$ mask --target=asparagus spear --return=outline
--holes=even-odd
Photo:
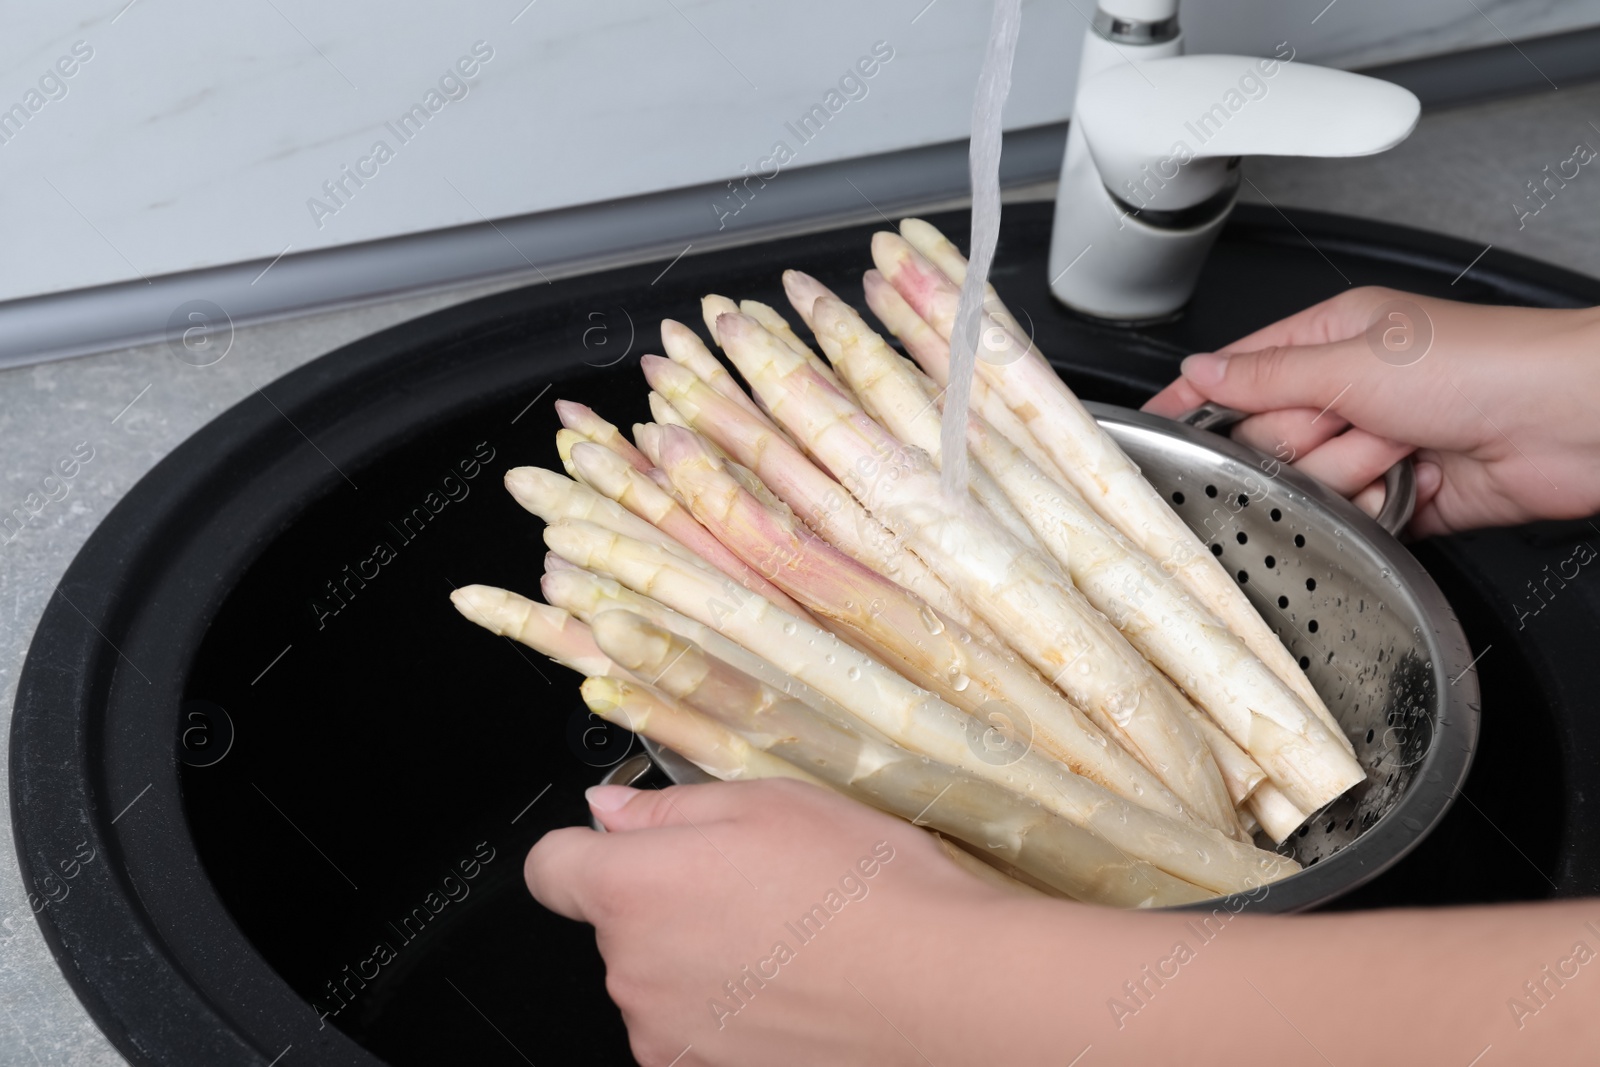
[[[1227,573],[1090,414],[1031,343],[1025,346],[990,318],[999,346],[1018,357],[1005,366],[979,360],[977,369],[1053,460],[1057,474],[1079,490],[1092,507],[1186,586],[1195,598],[1243,640],[1247,647],[1311,709],[1332,734],[1348,745],[1348,739],[1289,653]],[[916,311],[948,341],[959,291],[956,285],[898,235],[881,232],[873,236],[873,256],[878,269]]]
[[[569,519],[579,519],[595,523],[609,530],[659,546],[699,568],[715,571],[710,564],[689,549],[648,522],[639,518],[620,505],[586,485],[542,468],[520,467],[509,470],[504,477],[506,487],[518,504],[548,523]]]
[[[1263,782],[1250,797],[1247,803],[1248,809],[1255,817],[1261,827],[1275,842],[1282,843],[1310,817],[1308,813],[1299,809],[1279,790],[1269,782]]]
[[[463,616],[487,630],[518,641],[585,675],[606,678],[627,689],[628,699],[590,707],[607,720],[644,735],[676,751],[713,776],[724,779],[790,777],[821,784],[814,776],[756,747],[714,719],[638,683],[597,647],[589,627],[564,612],[494,587],[475,585],[454,590],[450,599]]]
[[[626,463],[619,455],[591,442],[583,442],[572,448],[571,457],[578,477],[601,494],[615,501],[748,589],[765,597],[778,607],[803,617],[805,613],[801,606],[731,552],[698,522],[687,510],[647,477]]]
[[[1024,751],[1009,765],[989,762],[972,741],[969,716],[811,623],[789,617],[735,584],[686,566],[668,552],[580,521],[553,524],[544,531],[548,547],[571,563],[605,575],[721,633],[847,708],[896,744],[1035,799],[1056,814],[1095,830],[1129,855],[1217,892],[1230,892],[1251,881],[1277,877],[1296,869],[1290,860],[1258,850],[1211,829],[1144,809],[1059,766],[1040,752]]]
[[[1205,898],[1205,891],[1124,854],[1111,843],[997,784],[927,758],[873,741],[852,730],[822,718],[811,709],[707,655],[696,646],[629,613],[613,610],[595,618],[596,643],[619,663],[706,714],[740,730],[773,753],[795,761],[830,784],[890,812],[999,853],[1001,857],[1072,898],[1127,907],[1173,904]]]
[[[663,465],[697,517],[744,560],[767,574],[821,618],[858,639],[854,643],[907,675],[982,722],[991,712],[1022,726],[1002,760],[1024,745],[1034,747],[1065,767],[1133,803],[1178,818],[1187,818],[1182,805],[1150,772],[1115,744],[1027,666],[990,651],[960,626],[891,581],[850,559],[793,521],[767,510],[737,483],[693,437],[668,430],[663,437]],[[983,727],[968,723],[969,735]]]
[[[616,427],[585,405],[567,400],[557,400],[554,406],[563,427],[576,433],[588,440],[607,448],[621,456],[641,473],[647,473],[653,465]]]
[[[743,316],[726,315],[718,322],[726,352],[776,416],[833,470],[844,472],[844,482],[872,514],[914,547],[989,624],[1152,771],[1202,820],[1232,836],[1243,835],[1214,759],[1187,716],[1185,700],[1072,585],[1053,565],[1017,542],[992,519],[971,508],[962,509],[947,502],[925,453],[904,447],[754,322]]]
[[[640,361],[649,382],[691,426],[753,472],[811,528],[846,554],[898,582],[998,647],[1004,645],[915,553],[903,551],[892,534],[866,512],[833,478],[816,467],[786,436],[770,432],[689,372],[667,360],[646,356]]]

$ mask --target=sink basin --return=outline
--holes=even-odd
[[[460,620],[446,598],[451,587],[478,581],[533,592],[542,566],[539,527],[499,486],[505,467],[555,464],[553,399],[582,400],[623,426],[648,417],[637,356],[655,348],[660,317],[697,323],[699,295],[714,290],[784,306],[779,271],[801,266],[858,303],[871,228],[855,227],[681,260],[627,268],[484,298],[362,339],[291,373],[220,416],[143,478],[94,533],[46,611],[21,680],[12,737],[12,812],[25,879],[42,887],[82,840],[99,854],[37,916],[71,983],[112,1040],[135,1064],[263,1063],[374,1064],[629,1063],[622,1020],[607,998],[590,928],[545,913],[522,888],[521,859],[541,833],[587,819],[581,791],[638,748],[629,734],[599,726],[583,708],[571,673]],[[1594,532],[1580,522],[1465,535],[1415,546],[1478,649],[1484,711],[1479,756],[1461,799],[1429,840],[1338,908],[1535,899],[1600,891],[1600,718],[1587,670],[1600,629],[1600,593],[1578,580],[1530,612],[1528,584]],[[1451,239],[1333,216],[1240,206],[1217,245],[1191,307],[1171,321],[1132,332],[1079,318],[1053,302],[1044,283],[1051,208],[1030,204],[1008,207],[993,283],[1084,398],[1134,406],[1171,378],[1184,353],[1209,349],[1353,284],[1379,284],[1470,300],[1565,307],[1600,303],[1600,282],[1492,250],[1454,282],[1479,249]],[[964,235],[962,213],[930,220]]]

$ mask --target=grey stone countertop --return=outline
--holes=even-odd
[[[98,521],[138,479],[186,437],[258,387],[349,341],[402,321],[515,284],[519,279],[238,329],[225,359],[199,368],[178,360],[166,344],[147,345],[61,362],[0,371],[0,441],[5,441],[0,516],[39,492],[61,459],[93,454],[21,532],[1,531],[0,602],[0,745],[9,745],[9,719],[30,638],[56,584]],[[1600,83],[1427,114],[1411,139],[1387,154],[1348,161],[1261,159],[1249,162],[1245,198],[1364,216],[1442,232],[1600,276],[1600,160],[1585,166],[1533,215],[1527,184],[1571,157],[1580,142],[1600,149]],[[75,999],[39,933],[7,833],[0,854],[0,1064],[116,1065],[123,1062]],[[9,822],[9,790],[0,790],[0,806]]]

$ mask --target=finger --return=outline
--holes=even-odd
[[[1371,518],[1376,518],[1382,509],[1387,496],[1387,491],[1385,483],[1381,478],[1371,482],[1351,498],[1351,502]]]
[[[1320,345],[1273,347],[1249,352],[1196,354],[1187,358],[1181,366],[1181,374],[1197,391],[1213,401],[1253,413],[1289,408],[1308,407],[1316,411],[1331,410],[1336,414],[1346,414],[1341,402],[1367,391],[1383,371],[1394,369],[1376,359],[1362,339]]]
[[[531,849],[524,863],[524,877],[530,892],[541,904],[564,917],[578,921],[590,921],[583,904],[587,896],[588,878],[596,868],[595,856],[609,843],[599,834],[585,827],[568,827],[547,832]]]
[[[1415,467],[1415,475],[1417,504],[1419,508],[1431,502],[1443,486],[1443,470],[1437,462],[1424,457],[1424,453],[1418,452]]]
[[[1411,453],[1413,447],[1354,428],[1311,451],[1294,464],[1297,469],[1317,479],[1334,491],[1347,497],[1355,495],[1375,479],[1381,477],[1391,466]]]
[[[725,820],[737,810],[728,794],[729,783],[710,783],[705,785],[673,786],[662,789],[641,790],[622,786],[596,786],[586,790],[586,798],[595,814],[608,831],[618,832],[674,826],[690,826]]]
[[[1346,429],[1349,423],[1332,412],[1322,412],[1309,408],[1291,408],[1255,415],[1239,423],[1232,432],[1233,438],[1274,456],[1282,462],[1291,463]]]
[[[1394,295],[1392,291],[1375,287],[1365,287],[1343,293],[1262,328],[1220,349],[1224,352],[1249,352],[1271,347],[1283,347],[1327,344],[1351,338],[1363,331],[1372,309]]]
[[[1169,418],[1175,418],[1198,407],[1206,402],[1206,398],[1201,394],[1185,379],[1180,377],[1160,391],[1142,406],[1141,410]]]

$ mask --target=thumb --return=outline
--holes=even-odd
[[[668,787],[663,789],[642,789],[612,785],[595,786],[586,790],[586,798],[597,819],[608,831],[617,832],[677,826],[688,826],[718,821],[724,817],[725,791],[719,787],[725,783],[713,783],[705,785]]]
[[[1182,378],[1209,400],[1250,413],[1292,408],[1327,409],[1349,389],[1388,367],[1373,356],[1362,337],[1330,344],[1295,346],[1274,346],[1247,352],[1197,354],[1186,358],[1181,367]]]

